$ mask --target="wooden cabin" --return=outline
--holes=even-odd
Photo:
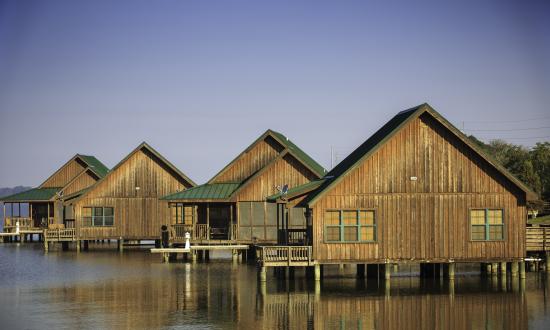
[[[106,175],[109,170],[106,166],[93,156],[77,154],[73,157],[54,173],[49,178],[36,188],[9,196],[4,197],[0,200],[4,203],[4,232],[15,232],[16,223],[19,222],[20,230],[29,231],[39,231],[53,224],[63,225],[67,227],[74,227],[71,214],[64,207],[62,202],[65,196],[86,188],[92,185]]]
[[[471,143],[468,138],[426,103],[419,106],[400,112],[320,180],[289,190],[285,196],[277,195],[272,197],[280,203],[288,203],[307,210],[312,254],[309,258],[318,264],[343,263],[361,264],[414,262],[423,263],[484,262],[506,262],[522,260],[525,256],[526,201],[537,197],[526,186]]]
[[[186,232],[192,233],[192,242],[205,243],[223,243],[229,241],[237,241],[241,243],[276,243],[278,239],[278,231],[281,225],[280,211],[275,203],[267,203],[266,198],[284,187],[295,187],[320,178],[325,174],[325,169],[282,134],[271,130],[268,130],[205,184],[183,191],[163,197],[162,200],[170,202],[173,243],[182,243]],[[305,214],[296,214],[296,222],[301,229],[305,233]]]
[[[107,175],[90,187],[67,196],[64,201],[66,207],[72,210],[76,224],[76,240],[84,241],[91,240],[116,239],[120,241],[129,240],[144,240],[159,239],[161,226],[167,224],[170,218],[170,211],[165,201],[160,201],[159,197],[194,187],[195,183],[185,175],[149,145],[144,142],[135,149],[112,169]]]

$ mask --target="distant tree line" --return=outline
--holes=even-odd
[[[468,136],[472,141],[497,161],[515,176],[523,182],[539,195],[542,200],[546,201],[550,201],[550,142],[540,142],[530,149],[520,145],[508,143],[502,140],[493,140],[486,144],[473,136]]]

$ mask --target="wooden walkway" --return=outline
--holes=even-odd
[[[180,248],[152,248],[150,253],[187,253],[193,251],[201,251],[224,250],[248,250],[250,246],[246,245],[191,245],[190,249]]]

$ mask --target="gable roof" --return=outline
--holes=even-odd
[[[95,156],[77,154],[74,156],[51,175],[43,182],[38,186],[41,187],[53,177],[69,164],[73,161],[77,159],[81,160],[87,167],[91,169],[101,178],[107,174],[109,170],[102,162],[98,160]]]
[[[80,193],[76,200],[80,199],[86,195],[91,191],[98,185],[109,177],[113,173],[133,155],[139,151],[144,149],[151,153],[156,157],[164,164],[169,168],[178,176],[192,186],[196,186],[196,183],[189,178],[165,158],[153,148],[145,142],[143,142],[131,152],[114,167],[102,178],[96,182],[91,186],[77,193],[71,194],[71,197],[75,195]]]
[[[392,137],[411,121],[417,118],[424,113],[428,113],[452,133],[465,144],[496,169],[521,190],[525,192],[528,199],[535,199],[537,196],[534,192],[484,152],[472,143],[462,132],[449,122],[428,104],[425,103],[400,112],[396,115],[342,161],[325,176],[326,180],[318,189],[314,191],[304,200],[304,204],[311,206],[317,202],[323,194],[327,192],[339,182],[350,172],[361,164],[362,162],[373,154]]]
[[[208,183],[180,192],[168,195],[161,198],[163,200],[205,200],[216,199],[228,201],[235,197],[238,193],[253,182],[255,178],[259,177],[263,173],[273,166],[278,161],[288,155],[296,159],[298,158],[290,151],[285,149],[285,150],[263,167],[258,170],[243,181],[241,182],[217,183]]]
[[[31,202],[50,201],[55,196],[57,192],[61,190],[61,188],[58,187],[54,188],[35,188],[18,193],[0,198],[0,201],[5,202]]]
[[[277,142],[285,149],[282,151],[287,150],[293,154],[295,158],[307,168],[320,178],[324,176],[326,170],[312,158],[281,133],[269,129],[265,132],[228,164],[208,181],[207,183],[211,183],[228,169],[239,159],[253,148],[260,142],[265,140],[268,136],[273,138]]]
[[[76,156],[78,157],[86,163],[90,169],[91,169],[101,178],[105,176],[109,171],[108,167],[107,167],[94,156],[77,154]]]

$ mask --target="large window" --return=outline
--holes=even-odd
[[[374,210],[327,210],[325,214],[324,222],[325,226],[325,242],[375,242],[377,238],[376,235],[376,224]]]
[[[88,227],[95,227],[114,226],[114,209],[111,207],[83,207],[82,216],[83,222],[83,226]]]
[[[172,206],[172,223],[177,224],[185,224],[190,225],[193,223],[195,211],[194,213],[194,206],[185,206],[181,204],[177,204],[174,206]]]
[[[472,209],[470,212],[471,240],[476,241],[481,241],[504,240],[504,234],[503,209]]]

